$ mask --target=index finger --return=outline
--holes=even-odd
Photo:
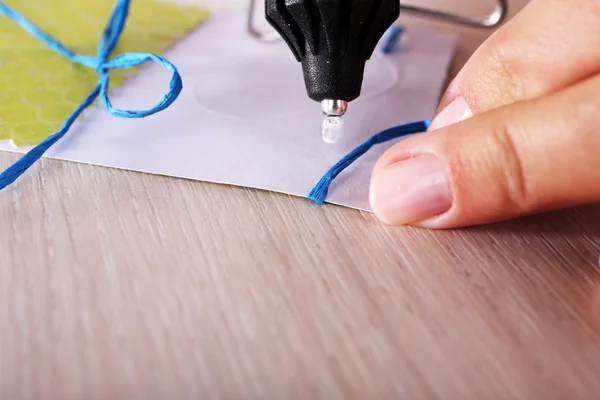
[[[475,114],[519,101],[526,100],[552,93],[586,79],[600,71],[600,2],[596,0],[533,0],[515,17],[492,35],[474,54],[449,87],[440,104],[439,111],[461,96]]]

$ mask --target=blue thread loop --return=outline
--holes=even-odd
[[[125,26],[129,11],[130,0],[117,0],[103,34],[95,57],[86,56],[77,54],[67,48],[0,1],[0,15],[4,15],[45,44],[51,49],[65,58],[73,62],[95,70],[99,75],[98,84],[89,95],[74,111],[63,124],[59,131],[51,135],[32,149],[11,166],[0,174],[0,190],[11,184],[17,179],[38,160],[42,157],[47,150],[65,135],[80,115],[99,97],[105,107],[112,116],[127,118],[143,118],[164,110],[176,100],[182,89],[182,80],[175,66],[165,59],[157,55],[148,53],[128,53],[117,56],[107,61],[117,44]],[[147,62],[155,62],[161,65],[171,74],[170,87],[168,92],[159,103],[149,110],[122,110],[113,108],[108,96],[109,88],[109,74],[111,70],[131,68]]]
[[[375,145],[412,134],[421,133],[427,131],[431,121],[419,121],[403,125],[394,127],[386,130],[373,136],[353,150],[341,160],[332,167],[321,179],[310,192],[308,199],[317,204],[321,205],[325,202],[331,184],[336,177],[356,160],[363,155]]]

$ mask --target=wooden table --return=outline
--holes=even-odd
[[[600,206],[592,206],[479,228],[440,232],[382,226],[372,215],[331,206],[319,207],[301,199],[258,191],[45,160],[0,196],[0,399],[433,399],[591,399],[600,397]],[[489,33],[461,28],[462,39],[454,73]],[[465,10],[484,11],[483,2],[429,0]],[[1,153],[0,167],[7,167],[17,156]],[[514,0],[513,13],[525,3]],[[447,25],[433,24],[440,29],[457,30]],[[410,19],[407,24],[429,23]]]

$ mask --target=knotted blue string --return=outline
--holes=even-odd
[[[341,160],[332,167],[321,179],[309,194],[308,199],[317,204],[323,205],[327,197],[330,186],[334,179],[344,170],[360,157],[363,155],[375,145],[399,138],[407,135],[425,132],[429,127],[431,121],[420,121],[394,127],[386,130],[373,136],[353,150]]]
[[[148,53],[128,53],[117,56],[109,60],[110,55],[117,45],[128,16],[130,0],[117,0],[109,20],[105,28],[95,57],[76,54],[0,1],[0,15],[6,16],[58,54],[73,62],[95,70],[99,76],[97,85],[88,96],[74,111],[63,124],[59,131],[51,135],[32,149],[6,170],[0,174],[0,190],[11,184],[38,160],[39,160],[48,149],[64,136],[72,125],[86,108],[93,104],[98,97],[110,114],[117,117],[132,118],[143,118],[161,111],[170,106],[178,97],[182,89],[182,80],[174,65],[165,59],[157,55]],[[169,91],[157,105],[148,110],[125,110],[115,109],[108,98],[109,84],[109,74],[110,70],[131,68],[150,61],[156,62],[163,66],[171,75]]]

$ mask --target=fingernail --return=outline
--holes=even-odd
[[[392,225],[399,225],[414,224],[432,218],[449,210],[453,200],[452,189],[445,164],[438,158],[432,155],[424,155],[411,158],[387,166],[373,176],[370,194],[371,205],[376,216],[385,223]]]
[[[429,127],[429,131],[438,129],[460,122],[469,118],[473,115],[472,111],[463,97],[459,96],[444,108],[434,119]]]

